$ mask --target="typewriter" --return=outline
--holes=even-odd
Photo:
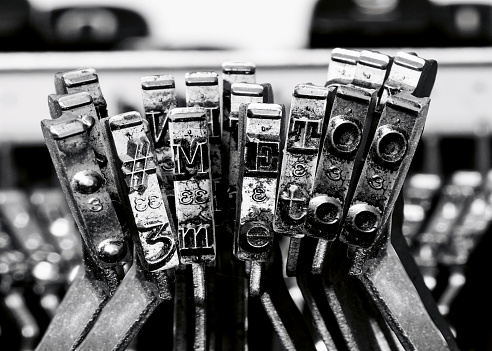
[[[477,311],[488,308],[483,282],[490,218],[490,135],[472,115],[469,130],[456,123],[462,108],[453,104],[455,65],[431,51],[380,51],[337,48],[308,54],[310,64],[293,69],[288,78],[266,62],[225,60],[215,53],[202,57],[204,63],[192,70],[176,56],[174,69],[150,66],[131,72],[113,62],[106,69],[45,67],[36,74],[51,77],[52,86],[37,90],[45,106],[34,115],[38,128],[30,133],[44,138],[18,148],[9,143],[3,148],[0,200],[0,279],[2,296],[0,345],[7,350],[145,350],[155,348],[180,350],[486,350],[490,325],[476,320]],[[443,134],[431,111],[449,112],[448,132]],[[89,64],[94,57],[89,54],[81,60]]]

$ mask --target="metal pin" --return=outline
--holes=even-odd
[[[283,105],[274,104],[252,103],[247,105],[244,122],[240,121],[239,149],[241,153],[240,161],[239,184],[240,194],[237,200],[237,214],[234,250],[236,257],[241,260],[250,260],[264,262],[268,260],[271,254],[271,249],[273,238],[272,219],[273,221],[277,182],[280,166],[280,152],[282,144],[284,109]]]
[[[202,107],[174,108],[170,115],[170,136],[174,162],[174,180],[179,243],[182,263],[192,265],[193,273],[195,308],[195,330],[194,349],[204,350],[207,338],[206,325],[206,303],[205,264],[215,262],[215,229],[213,211],[213,198],[209,148],[207,111]]]
[[[341,241],[358,248],[354,255],[354,265],[349,273],[357,275],[362,273],[362,269],[368,249],[375,244],[390,217],[392,210],[402,186],[425,124],[429,103],[429,98],[415,98],[405,91],[392,97],[388,100],[380,118],[378,126],[354,193],[340,236]]]
[[[141,263],[148,271],[153,273],[163,270],[175,269],[179,263],[176,232],[167,200],[162,194],[158,176],[156,158],[151,143],[147,137],[147,125],[138,112],[128,112],[108,118],[108,123],[117,156],[120,160],[121,170],[127,189],[127,194],[139,236],[134,239]],[[159,291],[159,296],[164,299],[168,299],[173,294],[169,291]],[[156,280],[161,275],[155,275]]]
[[[173,165],[172,154],[169,137],[169,111],[177,106],[177,101],[174,77],[170,75],[156,75],[154,76],[145,76],[141,78],[141,82],[143,103],[146,118],[149,124],[151,134],[157,159],[163,175],[163,182],[170,205],[173,206],[174,202],[174,195],[172,175]]]
[[[282,168],[279,180],[275,214],[273,227],[276,232],[293,236],[307,233],[304,227],[307,217],[307,209],[314,181],[314,176],[317,165],[319,149],[321,144],[322,129],[327,105],[328,88],[311,85],[297,85],[294,91],[291,106],[288,125],[288,135],[283,153]]]
[[[86,68],[84,69],[80,69],[64,72],[59,72],[55,74],[55,89],[57,94],[67,94],[81,92],[87,92],[91,95],[97,110],[99,118],[103,118],[108,116],[106,100],[105,99],[100,88],[98,76],[95,69],[91,68]]]

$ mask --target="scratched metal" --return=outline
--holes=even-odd
[[[305,224],[307,217],[308,204],[313,188],[321,140],[323,124],[327,106],[328,88],[307,84],[300,84],[295,87],[292,99],[288,125],[288,134],[283,152],[282,168],[279,180],[274,221],[272,226],[276,232],[289,235],[306,234]]]
[[[193,72],[185,74],[186,94],[186,107],[201,107],[205,109],[207,113],[208,132],[210,151],[211,170],[213,186],[214,206],[216,226],[221,219],[221,215],[223,208],[222,200],[225,194],[222,184],[222,173],[221,132],[222,118],[220,106],[220,93],[218,75],[216,72]]]
[[[85,121],[70,113],[66,113],[61,117],[54,120],[43,120],[41,124],[45,140],[61,185],[84,242],[90,254],[100,266],[109,268],[118,264],[127,254],[126,238],[121,228],[109,194],[105,186],[104,178],[96,161],[94,153],[90,145],[89,131],[92,126],[91,120]]]
[[[355,191],[339,238],[344,242],[360,249],[368,249],[374,244],[391,215],[392,210],[402,186],[424,127],[430,100],[426,98],[416,98],[405,91],[389,98],[382,113]],[[356,250],[352,274],[361,274],[364,260],[364,250]]]
[[[241,260],[267,261],[271,255],[271,248],[274,237],[272,225],[275,202],[277,183],[280,167],[280,152],[283,138],[285,109],[283,105],[258,103],[252,103],[247,106],[244,122],[239,120],[239,139],[240,161],[239,184],[240,194],[237,200],[237,214],[234,249],[235,256]]]
[[[358,59],[359,59],[359,51],[347,49],[339,48],[334,48],[331,53],[330,63],[329,63],[327,75],[327,80],[325,86],[340,85],[351,84],[354,78]]]
[[[364,127],[368,118],[373,111],[376,93],[352,86],[341,86],[337,88],[330,115],[324,140],[314,181],[312,194],[308,209],[306,226],[308,230],[308,235],[319,239],[332,241],[337,237],[347,203],[350,203],[349,191],[356,175],[356,159],[360,158],[364,149],[362,144]]]
[[[209,149],[207,114],[205,108],[195,107],[176,108],[171,111],[170,118],[170,137],[174,162],[174,184],[176,203],[176,212],[178,224],[178,235],[181,258],[181,263],[185,264],[210,262],[215,260],[215,229],[213,211],[213,199]]]
[[[169,202],[173,203],[174,199],[174,195],[172,173],[174,165],[172,158],[172,154],[169,137],[169,111],[177,106],[177,99],[175,89],[175,81],[173,76],[169,75],[156,75],[152,76],[145,76],[141,78],[143,105],[146,118],[149,124],[151,136],[153,141],[158,164],[161,169],[163,177],[163,182]]]
[[[439,312],[432,310],[429,305],[436,305],[431,296],[423,296],[421,291],[415,285],[415,277],[407,273],[409,269],[408,263],[404,266],[392,245],[388,245],[385,251],[369,268],[364,274],[358,275],[358,279],[363,283],[368,293],[389,325],[396,335],[404,349],[408,351],[425,350],[440,350],[445,351],[450,350],[457,351],[458,348],[447,325],[443,324],[443,319]]]
[[[241,115],[241,105],[245,104],[267,102],[268,95],[265,91],[265,86],[259,84],[247,83],[234,83],[231,87],[231,104],[228,122],[229,123],[228,127],[230,131],[229,150],[229,172],[228,176],[229,182],[229,194],[234,200],[237,191],[238,173],[239,160],[238,137],[238,120],[245,117]]]
[[[128,346],[148,319],[163,300],[159,299],[154,291],[154,287],[145,277],[145,270],[136,262],[129,270],[127,275],[114,295],[108,302],[95,321],[93,326],[76,350],[81,351],[103,350],[120,351],[127,350]],[[171,290],[169,287],[164,290]]]
[[[134,240],[137,245],[142,265],[151,272],[176,268],[179,263],[177,247],[177,238],[167,199],[163,196],[157,173],[156,157],[152,148],[152,144],[147,137],[147,125],[138,112],[127,112],[109,118],[108,122],[116,152],[120,161],[122,174],[125,180],[128,197],[138,232],[138,240]]]
[[[87,92],[91,95],[97,110],[99,118],[103,118],[108,116],[106,101],[102,93],[98,76],[95,69],[91,68],[87,68],[83,69],[79,69],[71,71],[61,72],[56,73],[54,80],[56,94],[67,94],[81,92]]]

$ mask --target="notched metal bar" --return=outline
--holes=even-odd
[[[67,94],[81,92],[87,92],[91,95],[98,113],[100,119],[108,116],[106,101],[102,93],[99,83],[99,79],[95,69],[93,68],[86,68],[69,71],[56,73],[54,79],[56,94]]]
[[[405,91],[390,98],[387,102],[380,119],[358,182],[345,220],[340,235],[341,241],[357,248],[354,257],[354,264],[349,274],[358,275],[362,273],[366,255],[368,251],[376,242],[387,223],[406,176],[409,167],[424,127],[430,100],[426,98],[416,98]]]
[[[313,189],[314,181],[314,175],[316,170],[323,129],[323,122],[327,108],[328,88],[307,84],[300,84],[295,87],[292,99],[288,125],[288,134],[283,152],[281,174],[279,178],[273,227],[276,232],[292,236],[306,234],[305,225],[309,200]]]
[[[284,127],[284,106],[276,104],[252,103],[247,106],[244,123],[239,123],[240,130],[239,141],[240,159],[239,184],[240,194],[237,200],[236,229],[235,233],[234,252],[237,258],[241,260],[250,260],[264,262],[270,258],[274,235],[272,225],[276,194],[277,182],[280,166],[280,152],[282,148],[282,143]]]

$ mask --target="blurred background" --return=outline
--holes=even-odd
[[[438,60],[439,68],[425,131],[410,169],[409,180],[405,186],[405,236],[428,285],[455,334],[462,350],[492,350],[492,305],[487,281],[490,277],[490,208],[492,145],[490,130],[492,123],[492,1],[452,0],[310,0],[286,2],[281,0],[250,0],[246,2],[226,0],[151,0],[138,2],[127,0],[0,0],[0,302],[0,349],[19,350],[22,344],[35,345],[48,323],[57,299],[61,298],[79,261],[76,230],[65,207],[61,206],[59,185],[41,133],[40,120],[50,118],[46,96],[54,92],[54,73],[85,67],[95,68],[111,115],[132,110],[143,112],[139,77],[157,74],[174,74],[178,96],[184,102],[184,74],[204,69],[221,73],[221,64],[227,60],[250,61],[257,65],[257,81],[272,83],[276,103],[289,104],[295,84],[309,82],[324,86],[331,50],[335,47],[376,50],[392,56],[401,50],[415,52],[421,57]],[[27,216],[38,225],[39,242],[47,242],[45,256],[26,244],[26,237],[16,232]],[[11,217],[5,209],[11,198],[25,205],[24,217]],[[152,322],[140,334],[152,339]],[[22,330],[19,325],[37,326],[38,330]],[[50,213],[46,204],[53,204]]]

